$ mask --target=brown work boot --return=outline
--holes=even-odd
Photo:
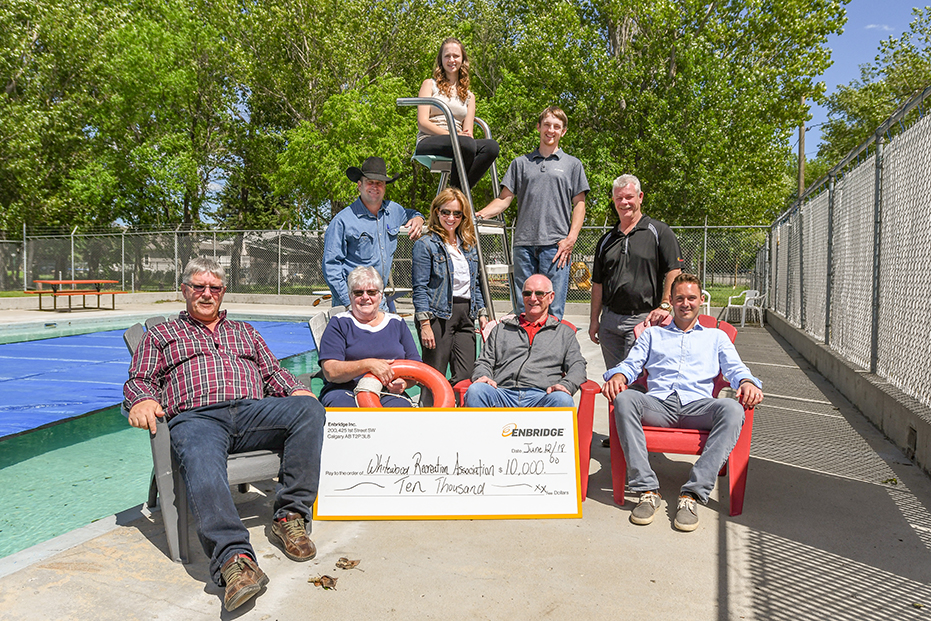
[[[271,530],[273,535],[279,540],[285,554],[293,560],[301,562],[312,559],[316,554],[316,549],[314,544],[307,534],[304,517],[295,512],[291,512],[281,519],[277,519],[273,521]]]
[[[221,568],[221,572],[225,585],[224,607],[229,611],[236,609],[258,593],[268,582],[268,577],[248,555],[238,554],[227,560]]]

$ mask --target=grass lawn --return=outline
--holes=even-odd
[[[710,295],[711,301],[711,305],[714,307],[722,307],[726,305],[729,297],[740,295],[747,287],[740,285],[736,287],[728,286],[712,286],[706,289]]]

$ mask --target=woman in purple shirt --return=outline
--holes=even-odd
[[[326,407],[356,407],[353,391],[360,377],[370,372],[385,385],[390,394],[381,396],[382,407],[410,407],[412,403],[399,395],[415,383],[394,376],[390,363],[396,359],[421,360],[411,333],[403,319],[396,315],[379,310],[383,292],[383,280],[373,267],[357,267],[346,277],[350,294],[350,309],[331,318],[321,339],[318,355],[326,382],[320,396],[321,403]]]

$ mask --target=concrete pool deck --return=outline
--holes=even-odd
[[[599,442],[607,433],[606,401],[598,398],[589,489],[581,520],[395,521],[318,521],[313,525],[318,558],[302,565],[289,560],[267,539],[272,481],[238,496],[240,514],[250,530],[260,564],[272,580],[262,595],[232,614],[222,610],[222,591],[210,582],[200,547],[192,540],[192,562],[184,566],[169,561],[160,515],[134,509],[0,560],[0,619],[295,619],[304,617],[370,619],[721,619],[797,620],[928,619],[931,611],[931,481],[783,340],[766,328],[740,328],[736,344],[745,362],[764,383],[766,400],[757,407],[744,514],[728,517],[726,484],[722,478],[708,506],[700,508],[701,525],[694,533],[679,533],[671,525],[675,499],[692,459],[677,455],[652,455],[665,502],[652,526],[640,527],[628,522],[631,500],[622,508],[612,502],[608,449]],[[589,364],[589,377],[597,378],[604,369],[600,351],[587,337],[587,306],[571,305],[567,319],[580,327],[579,340]],[[228,302],[223,305],[232,313],[303,316],[326,307],[274,307]],[[124,305],[101,314],[165,315],[181,309],[180,303]],[[0,325],[45,320],[49,312],[0,310]],[[307,582],[322,573],[339,578],[336,591],[325,591]],[[362,560],[357,570],[341,571],[333,565],[340,556]],[[34,519],[56,519],[52,507]],[[99,311],[82,311],[72,316],[94,317]]]

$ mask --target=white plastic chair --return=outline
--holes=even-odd
[[[724,309],[725,319],[729,319],[731,309],[740,309],[741,313],[741,327],[744,327],[748,309],[751,313],[751,322],[753,319],[752,313],[757,313],[761,328],[763,324],[762,306],[765,295],[756,290],[749,289],[736,296],[729,296],[727,305]]]
[[[711,315],[711,297],[710,293],[706,290],[702,289],[701,292],[704,298],[704,302],[702,303],[703,313],[701,314]]]

